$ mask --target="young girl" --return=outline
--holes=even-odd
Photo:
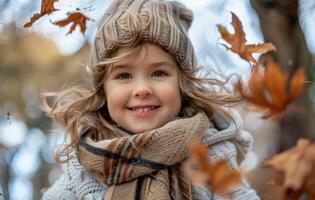
[[[250,146],[251,138],[246,132],[242,131],[241,122],[237,114],[222,107],[237,101],[229,95],[214,92],[210,89],[214,85],[224,87],[222,83],[216,80],[197,77],[196,73],[198,68],[192,45],[187,33],[192,21],[192,12],[180,3],[172,1],[152,0],[114,0],[101,21],[91,53],[87,69],[94,83],[92,90],[79,86],[54,95],[58,98],[52,108],[45,104],[47,112],[65,127],[66,131],[71,134],[71,143],[58,154],[59,158],[68,156],[69,163],[66,171],[56,183],[44,193],[43,199],[111,199],[115,200],[126,199],[147,200],[188,199],[201,200],[227,198],[213,194],[205,188],[195,186],[184,176],[183,163],[188,156],[187,145],[194,139],[202,139],[205,144],[209,145],[209,158],[213,161],[220,159],[227,159],[231,167],[236,169]],[[246,200],[259,199],[244,179],[242,186],[234,190],[227,196],[231,199]]]

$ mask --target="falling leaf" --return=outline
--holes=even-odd
[[[77,26],[80,26],[81,32],[84,34],[86,30],[86,26],[87,20],[92,20],[81,13],[79,12],[72,12],[74,13],[69,13],[67,18],[59,21],[54,22],[52,23],[61,27],[63,27],[71,23],[73,23],[70,28],[70,29],[67,34],[67,35],[71,33],[75,30]]]
[[[204,145],[199,142],[195,141],[189,145],[192,160],[189,162],[187,162],[193,166],[190,166],[186,167],[186,172],[194,184],[205,186],[214,193],[219,194],[224,194],[235,187],[240,185],[241,179],[241,173],[231,168],[225,160],[220,160],[214,163],[208,162],[208,148]]]
[[[275,156],[271,159],[264,162],[264,166],[271,168],[283,175],[282,177],[281,183],[285,190],[286,199],[298,199],[304,192],[309,194],[312,199],[315,199],[315,186],[314,188],[315,180],[315,144],[306,139],[300,139],[296,147],[283,152]]]
[[[291,79],[291,80],[289,88],[289,92],[290,96],[288,97],[290,101],[293,101],[295,99],[302,93],[303,89],[303,85],[300,83],[303,83],[305,79],[304,69],[299,68],[293,75]]]
[[[227,48],[236,53],[242,58],[249,62],[258,63],[258,61],[251,55],[254,53],[265,53],[271,51],[276,51],[276,49],[274,45],[270,43],[256,44],[246,44],[246,39],[242,24],[238,17],[232,12],[231,11],[232,17],[232,21],[231,23],[234,29],[234,34],[229,33],[226,27],[219,25],[217,25],[220,33],[223,39],[231,45],[231,47],[227,47]]]
[[[303,68],[298,68],[290,79],[288,77],[280,68],[278,64],[273,61],[268,61],[263,76],[259,71],[259,65],[255,65],[252,73],[250,78],[248,82],[248,91],[245,91],[244,85],[240,80],[236,85],[236,90],[243,96],[245,100],[267,111],[262,117],[264,118],[268,118],[275,115],[280,116],[290,103],[291,103],[302,93],[305,77]]]
[[[48,14],[48,15],[57,10],[54,6],[54,3],[59,0],[42,0],[41,6],[41,10],[40,13],[36,13],[31,17],[30,21],[24,24],[24,26],[25,28],[30,27],[34,24],[33,23],[43,16],[47,14]]]

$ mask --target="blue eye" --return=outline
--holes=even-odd
[[[118,74],[115,79],[122,80],[126,79],[130,79],[131,77],[132,76],[128,73],[120,73],[122,74]]]
[[[161,70],[153,72],[152,76],[157,77],[163,77],[168,76],[168,73],[167,73],[163,71],[159,71]]]

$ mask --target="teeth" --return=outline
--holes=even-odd
[[[151,110],[155,108],[153,107],[147,107],[143,108],[135,108],[132,110],[137,111],[146,112]]]

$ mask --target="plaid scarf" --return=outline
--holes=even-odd
[[[109,186],[104,198],[106,200],[129,200],[134,199],[138,200],[142,199],[148,200],[187,199],[192,200],[191,189],[191,185],[187,179],[183,176],[182,167],[182,162],[188,155],[187,145],[192,139],[201,138],[209,127],[209,121],[207,117],[204,113],[198,113],[193,116],[188,118],[182,118],[174,120],[161,127],[148,132],[95,142],[88,135],[83,135],[79,143],[77,151],[77,156],[80,163],[86,168],[101,182]]]

